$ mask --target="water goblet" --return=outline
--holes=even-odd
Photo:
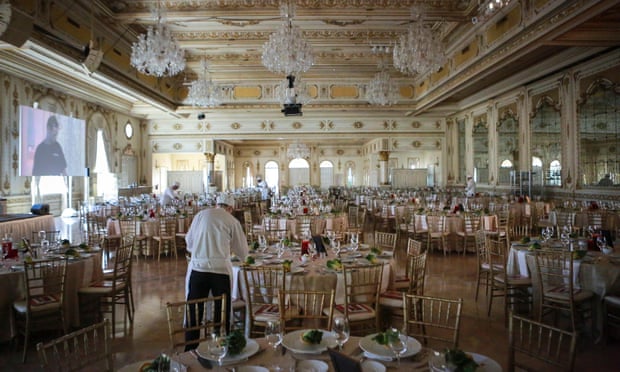
[[[348,340],[350,336],[350,330],[348,321],[346,317],[340,317],[342,316],[334,318],[333,322],[332,331],[335,335],[339,350],[341,351],[343,346]]]
[[[226,337],[223,335],[219,335],[213,332],[207,340],[207,351],[211,359],[216,360],[221,369],[223,359],[226,355],[228,350],[226,341]]]
[[[258,236],[259,250],[262,254],[263,253],[266,251],[267,247],[267,243],[266,239],[264,235],[260,235]]]
[[[359,243],[359,238],[358,233],[352,233],[351,236],[350,240],[351,244],[351,248],[354,252],[357,251]]]
[[[283,336],[282,337],[281,323],[277,320],[271,320],[273,321],[268,321],[265,327],[265,337],[269,345],[275,350],[277,350],[278,346],[281,344]]]
[[[600,251],[604,253],[607,247],[607,242],[605,236],[601,235],[597,237],[596,242],[596,243]]]
[[[335,256],[339,256],[340,254],[341,245],[339,240],[332,240],[331,243],[331,247],[333,252]]]
[[[400,368],[400,359],[403,354],[407,351],[407,337],[406,332],[403,328],[402,332],[395,328],[390,328],[388,336],[388,345],[396,357],[397,359],[397,364]]]

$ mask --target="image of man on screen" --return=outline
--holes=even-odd
[[[33,176],[48,176],[59,175],[63,176],[67,174],[67,163],[61,146],[57,140],[58,134],[60,129],[59,124],[55,116],[50,116],[47,122],[47,132],[46,137],[42,142],[38,144],[35,151],[33,168],[32,173]]]

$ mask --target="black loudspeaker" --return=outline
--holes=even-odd
[[[49,204],[34,204],[31,208],[31,213],[37,215],[45,215],[49,214]]]

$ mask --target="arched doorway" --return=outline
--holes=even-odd
[[[305,159],[297,158],[289,162],[289,186],[303,185],[307,185],[310,183],[309,168],[309,163]]]

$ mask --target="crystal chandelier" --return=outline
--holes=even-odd
[[[301,30],[297,27],[292,25],[292,21],[295,15],[295,2],[283,1],[280,4],[280,12],[282,19],[281,28],[269,36],[269,40],[263,45],[262,64],[270,71],[276,73],[283,73],[286,75],[296,75],[302,72],[308,71],[314,62],[314,57],[310,46],[303,36]]]
[[[444,62],[444,56],[441,43],[438,37],[433,34],[432,30],[423,24],[421,10],[414,5],[411,9],[412,22],[406,34],[400,36],[393,50],[393,63],[396,68],[403,73],[410,75],[423,75],[429,72],[438,70]]]
[[[221,103],[221,87],[218,85],[213,83],[208,72],[208,63],[203,59],[202,64],[204,71],[203,78],[193,81],[190,85],[187,101],[194,106],[205,107],[210,107],[219,106]]]
[[[291,144],[290,144],[287,149],[287,157],[290,159],[298,159],[296,158],[308,159],[310,156],[310,150],[308,146],[302,143],[296,142]]]
[[[485,0],[480,2],[478,9],[479,15],[472,18],[472,23],[475,24],[485,21],[489,18],[495,13],[509,4],[512,0]]]
[[[149,26],[147,30],[147,34],[141,34],[136,42],[132,44],[131,65],[137,69],[140,73],[159,77],[166,76],[173,76],[184,70],[185,66],[185,59],[184,52],[165,23],[165,9],[163,12],[158,4],[155,13],[157,24],[155,27]]]

